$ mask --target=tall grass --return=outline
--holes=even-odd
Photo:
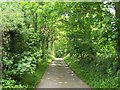
[[[74,62],[73,59],[72,61],[70,57],[67,57],[65,60],[65,61],[74,72],[85,82],[92,88],[96,90],[96,89],[101,88],[107,90],[105,89],[110,90],[112,89],[117,90],[118,89],[117,84],[118,86],[118,77],[114,76],[106,76],[98,72],[94,71],[94,69],[91,69],[90,66],[85,65],[87,66],[81,66],[80,63]]]
[[[27,73],[22,77],[20,82],[23,84],[28,86],[28,88],[34,88],[32,89],[36,88],[37,85],[40,81],[43,75],[44,74],[49,63],[47,62],[43,62],[45,63],[41,63],[40,66],[39,64],[36,70],[33,74],[29,74]]]

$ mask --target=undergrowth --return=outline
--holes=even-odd
[[[103,89],[107,90],[105,89],[112,90],[110,89],[114,90],[115,88],[115,90],[119,88],[117,87],[118,85],[118,77],[116,76],[108,76],[103,74],[99,72],[97,72],[93,69],[90,68],[90,66],[85,65],[87,66],[82,66],[82,65],[76,62],[73,61],[73,59],[72,61],[70,57],[66,58],[65,57],[65,61],[74,72],[85,82],[92,88],[92,90],[96,89],[95,90],[99,89],[99,88]]]
[[[28,85],[28,88],[35,88],[37,84],[38,84],[42,77],[48,65],[48,63],[46,62],[44,63],[43,63],[39,65],[38,66],[36,70],[33,74],[28,74],[28,73],[23,76],[21,80],[21,81],[24,85]]]

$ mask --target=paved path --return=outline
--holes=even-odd
[[[89,86],[85,84],[81,79],[80,81],[80,78],[76,76],[72,70],[70,70],[70,69],[64,62],[58,63],[55,62],[57,61],[53,61],[48,67],[45,73],[42,78],[42,79],[38,85],[37,88],[89,88]]]

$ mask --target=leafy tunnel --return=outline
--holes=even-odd
[[[1,48],[2,46],[2,59],[0,62],[0,67],[2,67],[2,75],[3,75],[1,79],[3,88],[11,88],[15,87],[18,88],[22,88],[35,87],[38,81],[43,74],[45,69],[52,60],[57,57],[60,58],[60,57],[64,58],[66,63],[92,87],[99,88],[119,88],[120,78],[120,18],[120,2],[26,2],[20,1],[22,2],[4,2],[0,3],[0,19],[0,27],[1,29],[0,34],[0,38],[2,35],[2,40],[0,40],[2,43]],[[25,80],[23,79],[28,76],[31,80],[29,78]]]

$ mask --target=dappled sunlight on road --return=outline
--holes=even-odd
[[[37,87],[38,88],[89,88],[89,86],[85,84],[82,80],[78,79],[80,78],[76,76],[72,70],[70,70],[70,69],[67,65],[67,63],[66,65],[63,59],[63,61],[55,60],[53,61],[52,62],[47,69],[41,81]]]

